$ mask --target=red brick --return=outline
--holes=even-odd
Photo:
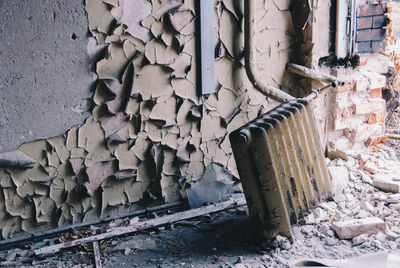
[[[370,90],[369,94],[371,98],[382,98],[382,88],[376,88],[378,89],[374,89]]]
[[[381,143],[385,145],[389,144],[388,143],[388,138],[385,136],[372,136],[374,137],[369,137],[366,143],[365,144],[367,147],[376,146],[376,145]]]
[[[369,124],[371,124],[383,122],[385,121],[385,113],[383,112],[379,112],[377,113],[371,113],[367,122]]]
[[[384,52],[385,48],[385,42],[383,41],[372,41],[371,44],[371,52],[375,53],[379,53]]]
[[[356,51],[359,53],[370,53],[371,51],[371,41],[366,41],[368,42],[357,42],[356,45]]]
[[[358,78],[355,84],[354,90],[358,92],[366,91],[369,86],[369,80],[367,78],[363,77],[362,78]]]
[[[375,99],[371,99],[371,101],[366,103],[356,104],[353,105],[353,108],[354,114],[358,115],[363,114],[370,114],[376,112],[384,112],[386,108],[385,104],[385,100],[377,98]]]
[[[362,5],[359,5],[358,13],[358,17],[381,15],[382,15],[386,12],[387,8],[386,4],[381,3],[381,4]]]
[[[352,115],[352,111],[351,108],[335,108],[335,118],[337,119],[344,118],[348,118]]]
[[[378,29],[370,29],[358,30],[357,33],[356,41],[358,42],[375,41],[380,41],[385,39],[386,37],[386,30],[381,28],[376,28]]]
[[[357,19],[357,29],[367,29],[372,28],[373,22],[373,17],[360,17],[358,18]]]
[[[369,89],[375,89],[382,88],[386,86],[386,80],[387,80],[386,76],[376,73],[368,76],[369,80]]]
[[[364,124],[353,130],[351,134],[352,138],[353,141],[358,142],[362,141],[366,142],[369,137],[376,136],[382,136],[384,133],[384,128],[382,123],[377,123],[375,124]]]
[[[342,86],[338,86],[336,89],[338,93],[350,91],[353,91],[355,86],[355,83],[351,81],[352,82],[344,82],[346,83]]]
[[[368,56],[364,55],[364,56],[361,55],[360,57],[359,66],[363,66],[367,65],[368,61],[369,57],[368,59]]]
[[[386,16],[382,15],[380,16],[375,16],[371,18],[373,18],[372,21],[373,21],[372,23],[372,27],[375,28],[381,28],[385,26],[386,26]]]

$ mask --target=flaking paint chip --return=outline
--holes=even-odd
[[[192,21],[194,17],[193,13],[189,10],[185,10],[187,11],[182,11],[171,13],[169,13],[169,19],[173,28],[178,32],[180,32],[186,25]]]
[[[151,14],[152,10],[152,5],[149,1],[145,0],[120,0],[120,4],[122,8],[121,23],[127,26],[126,32],[137,38],[141,40],[146,44],[151,38],[149,30],[141,26],[140,22]]]
[[[189,70],[191,66],[192,56],[186,53],[181,53],[175,60],[173,63],[168,65],[173,71],[172,74],[173,77],[180,78],[186,78],[187,73]]]
[[[114,173],[116,169],[115,165],[115,161],[109,161],[107,162],[99,162],[94,164],[90,167],[86,169],[86,173],[88,177],[89,181],[85,183],[85,187],[86,187],[88,193],[92,196],[94,193],[103,182]]]

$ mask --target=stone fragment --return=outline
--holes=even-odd
[[[358,219],[354,219],[335,222],[332,224],[332,228],[340,239],[350,239],[359,235],[367,233],[376,233],[380,231],[385,233],[386,226],[385,222],[381,219],[376,217],[369,217],[371,218]]]
[[[361,203],[361,207],[362,209],[371,213],[375,210],[373,204],[372,206],[369,202],[365,201]]]
[[[367,183],[371,185],[373,185],[373,181],[370,176],[367,175],[367,174],[360,170],[358,170],[358,174],[360,175],[362,180]]]
[[[354,237],[352,240],[353,245],[359,245],[364,243],[368,241],[368,235],[366,234],[361,234],[361,235]]]
[[[388,178],[382,177],[378,177],[380,178],[375,178],[373,181],[373,185],[374,187],[386,192],[389,192],[398,193],[400,189],[400,182],[393,181],[393,180]]]
[[[328,170],[331,176],[332,189],[333,195],[337,195],[341,193],[343,189],[347,187],[349,180],[349,172],[346,166],[330,166],[329,165]]]

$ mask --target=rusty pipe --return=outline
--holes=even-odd
[[[255,8],[256,0],[246,0],[245,3],[244,17],[245,21],[244,29],[245,39],[245,67],[248,78],[255,88],[263,94],[279,102],[283,102],[295,99],[294,97],[287,93],[283,91],[268,84],[262,80],[259,74],[258,69],[256,65],[256,32],[255,28],[256,24]]]

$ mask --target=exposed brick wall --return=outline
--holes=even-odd
[[[356,45],[356,53],[375,53],[383,51],[384,47],[384,40],[386,36],[386,31],[385,27],[387,22],[387,18],[385,14],[388,6],[384,3],[377,4],[367,4],[358,6],[357,22]]]
[[[367,70],[354,70],[349,81],[343,86],[335,88],[335,109],[333,112],[334,121],[333,128],[336,137],[330,139],[331,147],[344,150],[351,149],[356,149],[364,144],[370,137],[383,135],[384,131],[384,124],[386,113],[386,108],[385,101],[382,97],[382,88],[386,86],[386,76]]]

